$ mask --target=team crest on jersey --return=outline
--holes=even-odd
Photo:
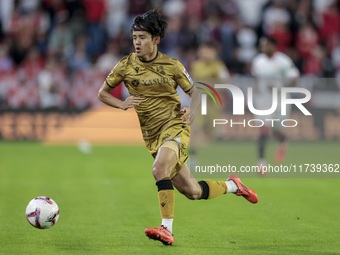
[[[189,74],[186,70],[185,68],[184,71],[183,71],[186,76],[190,82],[192,84],[193,84],[193,80],[191,78]]]
[[[157,69],[157,72],[161,73],[162,75],[166,75],[165,71],[164,70],[164,66],[161,65],[155,69]]]
[[[139,72],[139,67],[136,67],[134,68],[137,73]]]
[[[139,83],[139,80],[134,80],[131,82],[134,87],[138,87]]]

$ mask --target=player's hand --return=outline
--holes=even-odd
[[[194,119],[194,114],[191,113],[190,108],[185,107],[180,111],[183,113],[184,113],[182,117],[182,121],[186,123],[186,125],[191,125],[193,123]]]
[[[123,103],[121,107],[122,110],[127,110],[129,108],[133,108],[135,104],[136,105],[139,105],[141,102],[140,97],[137,97],[131,96],[127,98],[126,99]]]

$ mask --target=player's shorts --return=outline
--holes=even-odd
[[[174,150],[178,158],[178,162],[175,167],[175,169],[171,172],[170,176],[171,180],[182,168],[185,163],[188,159],[188,157],[184,151],[187,147],[190,137],[190,126],[180,124],[178,125],[171,126],[165,129],[157,136],[153,138],[146,140],[145,141],[146,146],[149,151],[154,158],[156,158],[159,148],[164,146]],[[166,142],[171,141],[173,142]]]

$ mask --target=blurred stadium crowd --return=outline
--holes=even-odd
[[[191,64],[197,57],[196,51],[200,43],[209,41],[215,44],[221,58],[227,65],[232,75],[250,75],[250,62],[258,52],[258,40],[263,35],[271,35],[279,41],[278,49],[291,57],[303,75],[310,75],[320,77],[340,77],[340,0],[183,0],[0,0],[0,110],[41,109],[82,110],[98,104],[97,92],[108,73],[123,56],[133,51],[130,28],[134,17],[153,8],[160,9],[169,22],[167,33],[159,48],[163,52],[179,60],[190,70]],[[116,97],[122,97],[122,89],[118,88],[114,92]]]

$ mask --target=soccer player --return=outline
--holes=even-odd
[[[198,60],[194,61],[192,65],[192,76],[195,78],[218,78],[229,79],[230,75],[227,67],[222,61],[217,58],[217,52],[215,47],[213,43],[209,42],[205,42],[200,45],[198,49]]]
[[[299,76],[299,72],[290,58],[283,53],[277,51],[277,42],[275,38],[269,37],[262,37],[260,40],[260,50],[263,51],[252,60],[252,74],[256,79],[256,83],[254,97],[254,105],[257,110],[266,110],[271,108],[272,104],[272,88],[278,88],[278,98],[280,98],[280,88],[284,86],[293,86]],[[273,114],[264,116],[256,116],[256,118],[264,121],[265,125],[260,128],[260,135],[258,141],[259,160],[258,164],[260,167],[266,165],[265,154],[265,147],[271,128],[274,136],[279,142],[279,145],[276,150],[275,159],[276,163],[281,163],[284,159],[288,145],[288,141],[281,124],[282,119],[286,119],[290,115],[291,105],[287,105],[287,116],[281,116],[281,108],[279,102],[276,110]],[[274,128],[271,121],[265,121],[265,119],[275,119],[279,121],[274,121]]]
[[[213,43],[209,42],[205,42],[200,45],[197,52],[198,57],[199,58],[192,63],[191,75],[196,81],[200,81],[199,79],[203,79],[202,81],[205,82],[204,79],[211,78],[215,79],[215,85],[216,84],[225,83],[229,83],[230,75],[228,69],[224,63],[217,56],[217,52],[216,48]],[[209,138],[213,140],[222,139],[222,134],[218,133],[218,129],[213,128],[212,124],[214,119],[218,119],[223,110],[223,107],[216,107],[207,115],[203,116],[199,114],[195,119],[196,125],[193,127],[198,130],[192,130],[193,133],[198,134],[202,133],[203,130]],[[191,166],[195,166],[199,164],[196,156],[197,139],[191,139],[191,145],[190,154]],[[214,104],[212,100],[208,100],[208,105],[213,106]],[[216,80],[217,79],[224,79],[220,81]]]
[[[172,225],[174,216],[174,208],[175,196],[173,187],[190,199],[210,199],[226,193],[233,193],[238,196],[242,196],[252,203],[257,203],[258,198],[255,192],[243,185],[237,175],[230,175],[227,181],[216,181],[206,180],[198,182],[192,177],[189,169],[186,164],[188,157],[184,151],[189,141],[190,129],[189,125],[193,118],[189,108],[180,109],[180,101],[176,89],[178,85],[192,98],[191,109],[197,109],[199,102],[199,94],[196,90],[191,78],[186,70],[180,62],[158,51],[156,46],[164,36],[167,24],[157,11],[153,10],[135,18],[131,29],[133,37],[135,52],[123,58],[113,69],[100,89],[98,95],[99,99],[107,105],[124,110],[134,107],[137,113],[146,147],[155,159],[152,169],[152,173],[155,179],[158,191],[159,206],[162,220],[161,227],[147,228],[144,233],[150,238],[161,241],[164,245],[173,245]],[[109,93],[123,81],[131,96],[124,101],[115,98]]]

